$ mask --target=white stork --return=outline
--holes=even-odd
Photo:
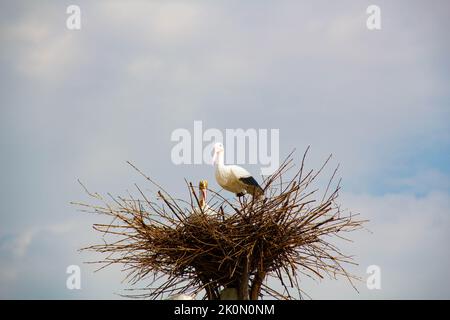
[[[213,165],[215,165],[215,176],[219,185],[224,189],[234,193],[239,197],[240,197],[248,193],[258,198],[264,198],[264,192],[258,183],[251,175],[248,171],[241,167],[236,165],[224,165],[224,148],[222,143],[215,143],[214,148]]]

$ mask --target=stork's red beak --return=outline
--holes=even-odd
[[[201,189],[201,192],[204,200],[206,201],[207,190],[205,189]]]

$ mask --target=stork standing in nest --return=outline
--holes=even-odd
[[[236,165],[224,165],[224,148],[222,143],[215,143],[214,148],[213,165],[215,165],[215,177],[219,185],[224,189],[234,193],[239,197],[241,197],[248,193],[257,198],[264,198],[264,191],[258,183],[246,169]]]

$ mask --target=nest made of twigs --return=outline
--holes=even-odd
[[[311,185],[327,163],[328,158],[320,170],[304,172],[304,163],[307,150],[304,155],[300,167],[291,178],[286,180],[287,172],[294,167],[291,154],[275,173],[267,177],[262,184],[266,196],[265,200],[254,200],[250,195],[241,200],[228,200],[213,190],[208,191],[214,195],[208,200],[209,210],[200,209],[196,188],[187,182],[190,197],[188,201],[174,198],[165,190],[131,164],[138,172],[159,189],[153,201],[137,186],[139,200],[131,196],[125,198],[119,197],[108,203],[98,194],[88,194],[103,202],[101,206],[78,203],[88,211],[111,216],[112,222],[105,224],[95,224],[94,229],[112,237],[109,242],[84,248],[108,255],[101,262],[103,267],[113,264],[123,264],[127,273],[127,279],[133,284],[143,281],[149,281],[146,293],[128,295],[155,299],[164,297],[169,294],[205,292],[204,299],[219,299],[221,288],[237,288],[238,299],[257,299],[265,295],[278,299],[293,299],[292,288],[296,289],[301,298],[300,274],[322,278],[325,273],[333,277],[342,275],[351,281],[355,277],[346,272],[345,265],[353,262],[351,258],[341,253],[338,248],[329,242],[331,236],[342,238],[343,233],[361,228],[363,222],[350,212],[342,212],[336,201],[340,187],[339,183],[328,193],[335,176],[335,170],[322,197],[317,201],[317,190],[311,190]],[[277,279],[284,288],[283,294],[266,285],[268,276]],[[159,284],[154,288],[150,287],[154,284]]]

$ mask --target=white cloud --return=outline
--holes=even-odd
[[[56,223],[40,226],[33,226],[25,229],[12,235],[6,236],[4,240],[0,244],[0,249],[5,253],[10,253],[16,258],[23,258],[27,253],[29,247],[33,242],[35,238],[44,233],[47,234],[59,235],[66,234],[74,230],[74,229],[77,224],[78,223],[72,220],[61,223]]]
[[[12,62],[19,72],[28,77],[32,81],[48,81],[49,85],[54,85],[54,81],[60,81],[73,71],[75,66],[83,62],[84,57],[81,50],[80,34],[76,32],[67,30],[63,26],[59,27],[55,26],[55,22],[61,22],[54,15],[50,15],[47,19],[25,18],[5,27],[2,31],[1,37],[7,53],[3,53],[3,58],[7,61]]]
[[[161,37],[166,38],[177,37],[185,37],[194,31],[200,18],[200,14],[198,5],[179,2],[171,3],[167,3],[167,2],[162,4],[152,22],[156,33]]]
[[[36,233],[36,230],[30,229],[16,235],[9,239],[8,239],[2,243],[0,248],[7,251],[12,252],[16,257],[20,257],[24,256],[26,252]]]
[[[181,1],[173,1],[169,2],[163,1],[137,1],[125,3],[121,1],[110,1],[107,6],[101,3],[94,4],[90,9],[93,9],[96,14],[96,21],[101,22],[112,32],[120,32],[132,36],[134,40],[141,40],[146,41],[150,45],[155,41],[161,44],[173,44],[180,41],[184,42],[201,31],[202,23],[207,17],[206,15],[205,6],[198,3],[188,3]],[[141,38],[134,38],[137,36]]]
[[[427,193],[434,190],[440,190],[445,191],[450,189],[450,179],[448,175],[441,171],[433,168],[429,168],[418,172],[413,175],[401,178],[398,178],[388,181],[389,186],[404,188],[411,191],[421,193]]]

